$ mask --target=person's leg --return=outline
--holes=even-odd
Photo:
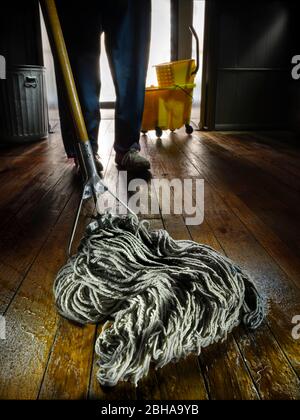
[[[71,61],[80,102],[87,129],[88,135],[94,152],[97,153],[98,149],[98,136],[100,120],[100,107],[99,103],[100,83],[99,53],[86,51],[84,52],[79,52],[76,57],[71,55]]]
[[[65,0],[56,0],[57,7],[65,40],[77,89],[88,133],[95,154],[98,148],[98,135],[100,120],[99,98],[100,92],[100,71],[99,67],[100,47],[100,39],[101,23],[98,2],[87,2],[83,4],[66,2]],[[66,109],[68,106],[63,88],[59,85],[58,94],[61,119],[62,134],[66,151],[69,156],[74,156],[73,138],[69,135],[74,135],[74,131],[70,125],[70,118]],[[60,69],[55,71],[58,73],[58,84],[61,79]]]
[[[68,99],[66,96],[65,90],[63,89],[64,83],[62,75],[59,69],[59,65],[55,57],[54,61],[55,65],[55,70],[57,89],[58,103],[59,109],[60,125],[62,137],[66,154],[68,158],[75,158],[76,156],[75,144],[76,138],[76,133],[71,114],[68,105]]]
[[[103,22],[103,26],[106,37],[106,48],[116,91],[115,134],[115,140],[114,147],[117,153],[124,154],[133,148],[138,150],[140,149],[139,142],[144,103],[145,85],[148,63],[150,40],[151,18],[151,0],[111,0],[105,8],[105,12]]]

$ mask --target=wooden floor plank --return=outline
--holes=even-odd
[[[46,195],[43,200],[37,203],[32,210],[30,205],[27,213],[18,214],[6,225],[6,229],[1,232],[0,245],[1,259],[18,274],[13,276],[5,281],[0,283],[0,293],[2,297],[2,302],[4,306],[0,307],[4,313],[10,301],[30,267],[51,231],[67,201],[73,188],[74,175],[71,171],[66,170],[65,174],[54,187]]]
[[[22,149],[22,153],[18,152],[14,157],[7,157],[4,152],[0,153],[0,179],[2,187],[0,191],[0,209],[10,201],[14,202],[24,193],[28,194],[27,190],[36,183],[40,182],[40,178],[47,177],[52,174],[53,170],[59,168],[60,164],[64,165],[67,161],[63,148],[59,132],[50,136],[49,140],[25,146],[25,150]],[[8,150],[16,150],[14,148]]]
[[[38,396],[39,399],[86,399],[88,394],[89,383],[93,357],[93,347],[95,339],[95,333],[96,329],[94,325],[78,326],[65,319],[60,318],[58,323],[57,332],[43,381],[41,389]]]
[[[49,358],[47,362],[38,397],[40,399],[86,399],[88,395],[90,377],[90,373],[92,366],[94,342],[95,342],[96,326],[92,325],[82,326],[59,317],[55,334],[55,339],[51,348]],[[73,249],[76,250],[80,240],[94,210],[94,205],[92,201],[85,203],[81,212],[74,240],[74,245]],[[70,230],[65,229],[64,233],[67,239],[69,238]]]
[[[14,298],[6,313],[7,339],[0,341],[0,362],[1,366],[0,387],[0,394],[2,398],[18,398],[33,399],[37,398],[47,364],[49,353],[55,337],[58,320],[58,315],[54,305],[52,289],[53,281],[59,269],[65,261],[67,240],[66,232],[70,231],[74,215],[74,207],[78,199],[77,194],[73,194],[58,222],[38,256]]]
[[[122,383],[110,389],[99,386],[96,377],[98,357],[94,354],[94,344],[102,326],[81,327],[62,318],[56,312],[52,294],[52,284],[57,271],[65,261],[65,250],[79,195],[79,181],[64,155],[60,135],[58,130],[49,141],[0,150],[0,180],[3,186],[0,192],[0,307],[7,320],[7,340],[0,340],[0,398],[80,399],[87,398],[107,400],[126,399],[300,399],[300,360],[299,343],[291,337],[292,317],[300,312],[300,272],[298,230],[300,223],[297,219],[299,205],[300,151],[285,142],[288,133],[202,133],[187,137],[182,131],[172,134],[165,133],[162,139],[156,140],[153,133],[141,138],[142,153],[150,158],[154,177],[170,179],[205,178],[205,220],[200,226],[185,226],[185,215],[148,215],[145,208],[142,217],[148,218],[153,228],[165,227],[176,239],[192,239],[207,244],[224,253],[240,264],[250,273],[268,304],[267,319],[260,329],[250,333],[240,325],[226,341],[203,350],[199,358],[193,355],[175,365],[170,364],[156,371],[152,368],[136,389],[132,384]],[[113,120],[104,120],[100,129],[100,155],[107,169],[103,179],[111,188],[118,182],[112,147],[114,133]],[[76,240],[76,244],[93,211],[88,204],[82,213]],[[161,208],[165,197],[157,197],[157,191],[151,191]],[[148,187],[143,185],[141,196],[150,199]]]
[[[279,182],[272,176],[259,169],[252,164],[234,155],[230,152],[208,140],[200,134],[199,141],[181,141],[183,149],[189,149],[190,157],[199,165],[201,161],[202,171],[211,181],[217,183],[221,181],[234,193],[278,236],[299,256],[300,254],[300,247],[298,237],[298,232],[300,228],[299,205],[298,206],[299,195],[281,182]],[[178,140],[180,143],[179,135]]]
[[[248,371],[233,335],[230,335],[224,343],[217,343],[208,348],[204,349],[200,358],[202,368],[209,392],[210,398],[214,400],[256,400],[260,398],[256,387]]]
[[[297,191],[300,189],[300,173],[299,156],[287,156],[285,152],[276,151],[271,145],[267,146],[259,141],[255,141],[255,137],[250,134],[238,135],[222,133],[217,133],[205,133],[205,137],[209,138],[212,142],[216,143],[228,151],[258,167],[262,170],[270,174],[280,182]]]
[[[287,380],[288,374],[281,375],[281,371],[274,371],[273,374],[276,379],[275,383],[273,384],[275,392],[280,388],[280,380],[282,390],[287,389],[287,393],[291,392],[291,395],[299,395],[299,382],[297,377],[291,369],[291,365],[299,374],[299,355],[297,343],[291,338],[291,320],[293,315],[299,312],[300,297],[299,292],[294,286],[291,281],[279,268],[269,256],[249,234],[238,218],[231,212],[222,199],[209,188],[206,188],[206,208],[205,215],[208,222],[226,253],[229,256],[246,268],[256,281],[262,292],[270,301],[268,318],[272,330],[276,336],[279,343],[289,361],[285,361],[286,368],[290,373],[289,380]],[[272,337],[268,331],[265,332],[272,344]],[[202,174],[202,165],[199,163],[198,170]],[[271,392],[272,387],[269,383],[268,392]],[[282,325],[279,333],[278,329],[278,324]],[[211,182],[207,177],[207,186]],[[279,352],[277,357],[282,358],[282,356]],[[269,348],[270,352],[272,348],[271,343]],[[281,364],[278,362],[277,370]],[[285,307],[285,310],[279,309]]]

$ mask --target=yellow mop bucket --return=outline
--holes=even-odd
[[[187,60],[183,60],[166,63],[159,64],[155,66],[156,70],[157,77],[158,83],[158,87],[166,87],[174,85],[180,85],[194,83],[195,74],[196,67],[196,63],[194,59],[189,59]]]
[[[146,89],[145,100],[142,128],[142,133],[155,129],[157,138],[162,136],[162,130],[169,129],[173,131],[185,125],[187,134],[191,134],[193,132],[193,128],[189,125],[192,105],[192,95],[195,84],[188,84],[184,85],[179,85],[162,88],[158,87],[151,87]]]
[[[141,130],[144,134],[150,130],[155,130],[157,138],[162,136],[162,130],[169,129],[173,131],[180,128],[185,124],[186,134],[192,134],[193,128],[190,124],[190,120],[193,97],[194,82],[195,76],[199,68],[199,39],[193,27],[189,27],[196,40],[196,48],[197,58],[170,62],[156,65],[156,71],[158,83],[157,87],[153,86],[146,88],[144,111]]]

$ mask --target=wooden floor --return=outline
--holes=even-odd
[[[94,326],[79,327],[59,317],[53,304],[52,286],[54,277],[66,258],[66,248],[80,189],[80,180],[72,164],[65,157],[58,128],[49,140],[31,145],[0,150],[0,309],[6,320],[6,340],[0,340],[0,398],[50,399],[55,398],[76,399],[81,398],[104,399],[300,399],[300,340],[292,339],[292,318],[300,313],[300,220],[299,216],[300,168],[300,144],[287,133],[196,133],[189,137],[182,131],[172,135],[165,133],[162,139],[157,142],[152,133],[141,140],[143,153],[151,159],[153,176],[169,178],[205,178],[205,221],[199,226],[186,226],[182,216],[151,216],[152,227],[165,227],[176,238],[190,238],[212,246],[241,264],[253,277],[261,293],[266,297],[268,304],[268,317],[259,330],[250,333],[241,327],[234,330],[226,342],[205,349],[199,358],[192,356],[175,365],[169,365],[158,371],[153,370],[136,388],[124,382],[109,390],[99,386],[95,377],[97,357],[94,352],[94,342],[101,328]],[[111,186],[116,182],[117,170],[114,164],[113,139],[113,120],[104,120],[101,125],[100,142],[101,154],[105,168],[105,181]],[[87,223],[92,211],[91,205],[86,207],[80,220],[79,237]]]

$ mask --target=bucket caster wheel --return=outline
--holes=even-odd
[[[155,129],[156,137],[159,138],[162,136],[163,132],[161,128],[160,127],[156,127]]]
[[[193,132],[194,131],[192,126],[188,124],[185,124],[185,130],[188,135],[192,134]]]

